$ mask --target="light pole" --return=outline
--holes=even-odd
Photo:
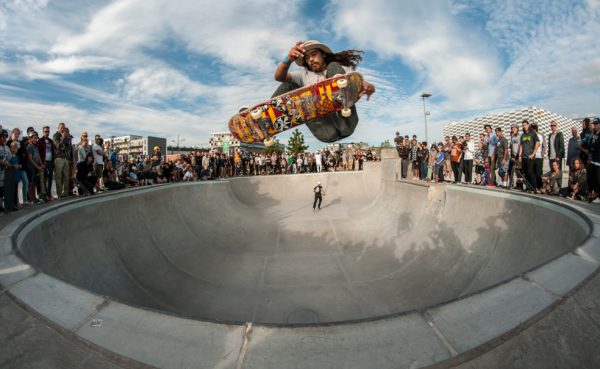
[[[425,126],[425,131],[426,141],[429,145],[428,135],[427,122],[427,115],[431,114],[430,113],[426,111],[425,104],[425,99],[431,97],[429,96],[433,96],[431,94],[424,92],[421,95],[422,101],[423,99],[424,118]]]
[[[180,153],[180,144],[184,142],[185,141],[185,137],[184,139],[180,139],[180,137],[181,136],[177,135],[177,140],[172,140],[172,142],[176,145],[178,152],[179,155]]]

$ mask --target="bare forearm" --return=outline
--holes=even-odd
[[[288,71],[289,69],[289,65],[285,61],[281,61],[277,67],[275,73],[274,77],[276,81],[280,82],[284,82],[289,80],[290,78]]]

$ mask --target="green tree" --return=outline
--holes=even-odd
[[[281,144],[277,138],[275,138],[274,144],[271,146],[265,147],[264,152],[264,153],[269,155],[275,152],[278,154],[279,154],[283,153],[285,146]]]
[[[390,139],[386,139],[385,141],[381,143],[380,148],[391,148],[392,146],[389,140]]]
[[[288,151],[294,154],[303,153],[309,148],[309,146],[305,144],[304,138],[302,133],[297,129],[295,129],[292,133],[292,135],[288,141],[287,147]]]

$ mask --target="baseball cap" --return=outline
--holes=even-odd
[[[593,119],[592,124],[600,124],[600,118],[596,117],[598,118],[595,118]]]
[[[8,136],[8,131],[4,129],[3,128],[0,132],[0,136]]]

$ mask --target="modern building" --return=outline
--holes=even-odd
[[[244,151],[251,152],[261,152],[265,149],[265,145],[262,143],[249,143],[241,142],[233,137],[233,135],[229,132],[219,132],[215,133],[211,133],[211,136],[209,140],[209,145],[211,150],[221,152],[227,151],[232,152],[236,149],[240,149]]]
[[[468,121],[458,122],[451,122],[443,128],[444,136],[461,136],[468,132],[477,140],[479,134],[484,131],[484,125],[490,124],[493,129],[500,126],[507,136],[510,134],[510,126],[515,123],[520,127],[523,120],[528,120],[530,124],[537,123],[539,132],[546,139],[550,132],[550,121],[556,121],[558,130],[562,132],[565,138],[565,146],[568,142],[568,140],[571,136],[571,128],[574,126],[580,128],[581,122],[545,110],[537,107],[530,107],[522,109],[503,113],[482,116]]]
[[[129,136],[111,137],[104,140],[111,143],[111,147],[119,149],[119,155],[126,156],[137,159],[143,159],[153,156],[154,148],[156,146],[160,147],[163,154],[167,154],[167,139],[163,138],[148,136],[144,137],[135,135],[127,135]]]

